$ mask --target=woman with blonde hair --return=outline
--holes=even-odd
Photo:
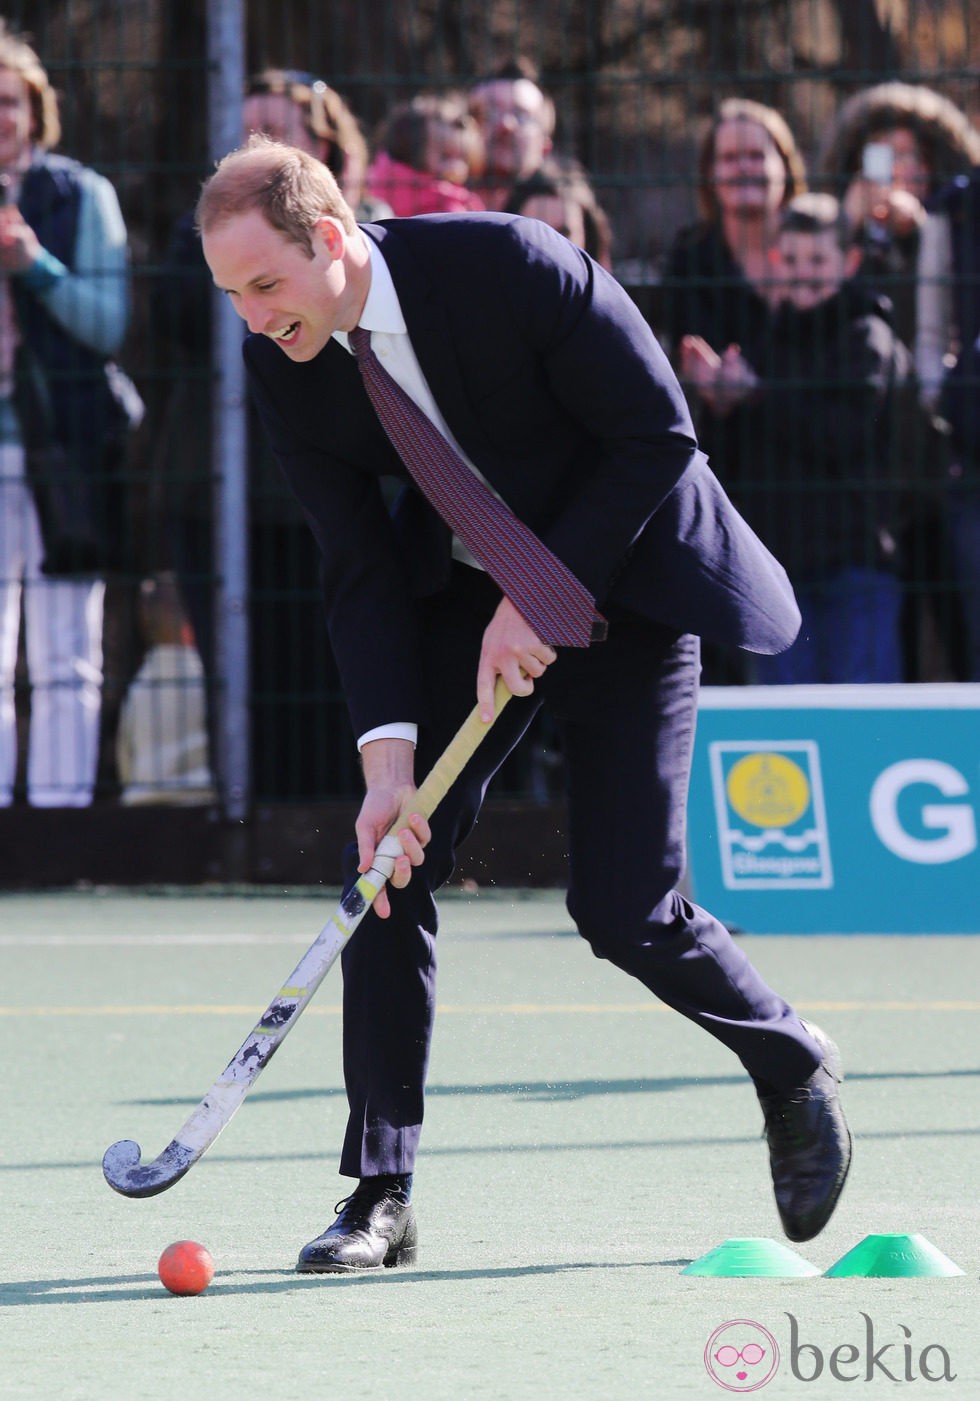
[[[746,98],[729,98],[722,102],[702,142],[697,160],[697,222],[680,233],[669,255],[663,281],[666,336],[681,377],[707,415],[724,419],[750,388],[754,377],[746,354],[766,321],[774,287],[773,259],[782,207],[807,188],[804,162],[788,123],[776,109]]]
[[[702,141],[697,159],[697,221],[679,234],[669,254],[662,281],[663,319],[661,328],[696,419],[700,444],[725,482],[742,479],[751,462],[752,444],[748,440],[743,408],[757,387],[772,303],[778,293],[776,258],[781,209],[807,188],[804,160],[788,123],[776,109],[749,99],[734,97],[721,102]],[[718,659],[719,674],[709,674],[716,661],[706,652],[706,671],[713,680],[731,682],[730,661]]]

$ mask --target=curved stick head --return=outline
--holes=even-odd
[[[105,1152],[102,1163],[103,1174],[109,1186],[121,1194],[133,1198],[148,1197],[165,1191],[182,1177],[196,1161],[197,1154],[174,1139],[154,1161],[142,1166],[140,1145],[131,1140],[121,1140],[110,1146]]]

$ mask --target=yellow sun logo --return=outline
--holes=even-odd
[[[735,812],[745,821],[759,827],[780,828],[790,826],[800,818],[810,805],[811,791],[807,776],[795,762],[778,753],[762,752],[747,755],[734,764],[727,777],[726,788],[728,800]]]

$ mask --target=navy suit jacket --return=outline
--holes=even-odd
[[[610,600],[675,629],[764,654],[782,651],[795,638],[800,618],[786,573],[732,506],[696,442],[686,401],[665,355],[635,305],[616,280],[544,223],[503,214],[428,215],[362,227],[379,246],[392,275],[420,367],[455,438],[497,492],[604,604]],[[294,364],[267,336],[251,335],[243,347],[252,387],[278,459],[320,545],[328,628],[356,733],[393,720],[424,719],[425,687],[419,664],[415,599],[442,586],[449,577],[451,533],[420,493],[409,484],[391,514],[385,509],[381,478],[408,476],[369,403],[354,359],[334,340],[312,361]]]

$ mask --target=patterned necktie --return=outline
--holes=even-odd
[[[526,619],[542,641],[554,646],[584,647],[606,636],[606,620],[596,611],[594,596],[509,508],[474,473],[415,402],[388,373],[370,347],[370,333],[359,326],[348,335],[367,393],[384,429],[416,484],[448,525]]]

